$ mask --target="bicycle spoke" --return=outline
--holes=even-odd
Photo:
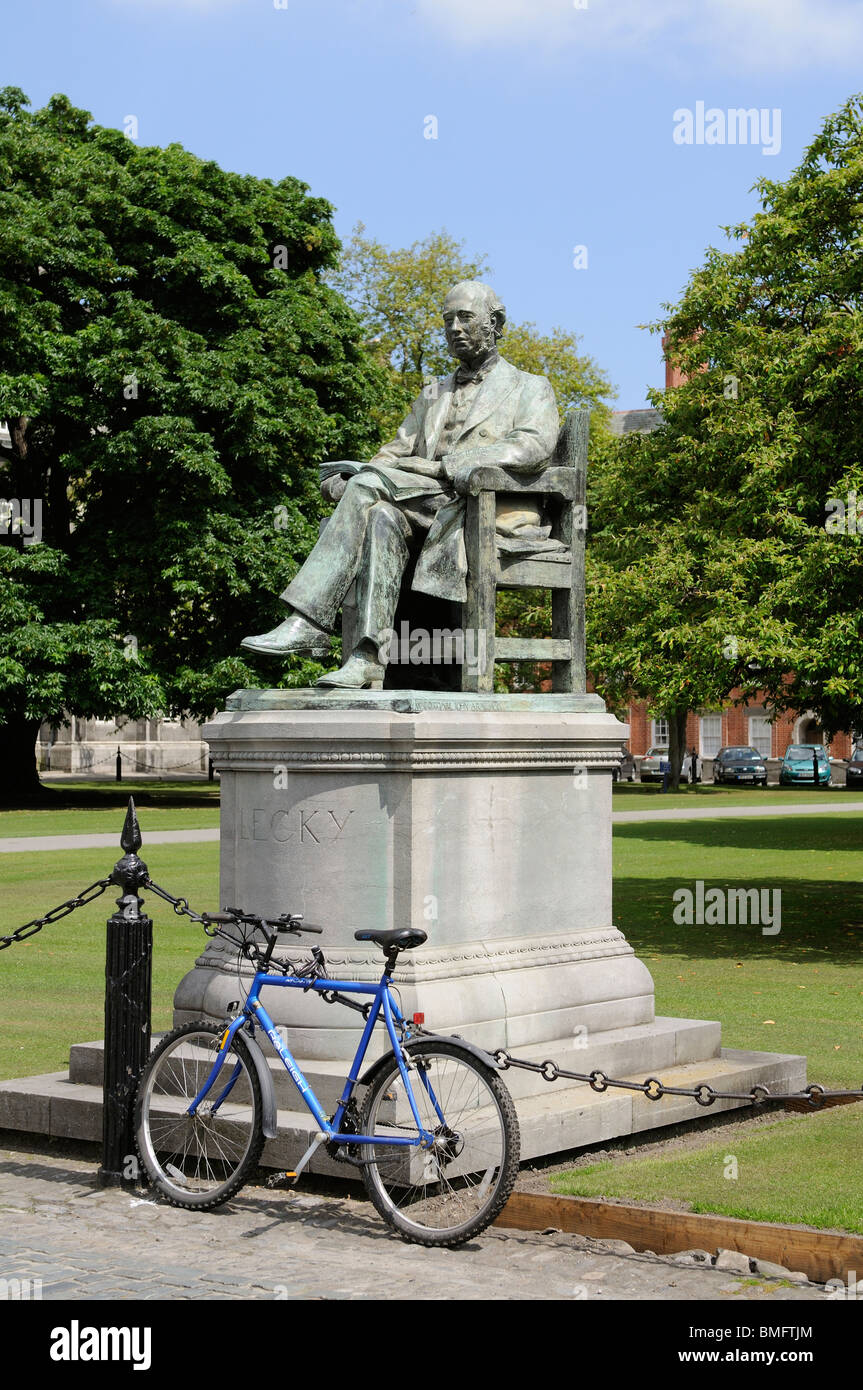
[[[404,1234],[427,1243],[456,1244],[489,1223],[512,1189],[517,1163],[517,1127],[510,1099],[492,1072],[453,1046],[433,1044],[414,1048],[408,1075],[422,1126],[433,1138],[433,1149],[373,1154],[365,1170],[367,1187],[379,1210]],[[414,1126],[398,1122],[408,1117],[408,1098],[401,1074],[394,1071],[378,1085],[364,1119],[370,1133],[385,1134],[401,1127],[409,1133]],[[506,1124],[515,1132],[515,1157]],[[501,1106],[508,1102],[508,1120]]]
[[[165,1040],[164,1051],[156,1050],[142,1082],[141,1117],[138,1126],[139,1145],[148,1171],[169,1199],[181,1205],[215,1205],[236,1189],[259,1154],[263,1143],[260,1126],[258,1091],[240,1041],[231,1046],[210,1091],[193,1116],[187,1112],[210,1077],[218,1056],[222,1028],[190,1025]],[[217,1111],[210,1107],[233,1075],[231,1090]]]

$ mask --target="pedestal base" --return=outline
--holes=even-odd
[[[396,978],[405,1015],[423,1014],[426,1026],[540,1062],[549,1057],[565,1068],[642,1081],[652,1073],[668,1084],[748,1091],[757,1081],[785,1092],[805,1084],[804,1057],[721,1051],[719,1023],[655,1018],[653,980],[612,921],[611,775],[628,732],[595,696],[437,696],[416,692],[240,692],[204,731],[222,777],[221,902],[270,916],[297,910],[324,929],[321,943],[332,977],[376,981],[383,966],[381,951],[355,942],[353,931],[413,925],[428,931],[427,944],[400,957]],[[546,1083],[535,1075],[511,1069],[505,1075],[518,1107],[524,1158],[553,1153],[709,1113],[691,1100],[670,1096],[657,1104],[626,1090],[597,1095],[584,1083]],[[334,1106],[359,1036],[355,1015],[308,995],[272,989],[263,999],[325,1107]],[[175,992],[175,1020],[220,1019],[238,994],[236,952],[219,940],[210,945]],[[274,1057],[281,1135],[266,1148],[264,1161],[289,1166],[313,1125]],[[320,1152],[317,1170],[351,1174]],[[368,1057],[384,1049],[380,1029]]]
[[[355,942],[354,931],[416,925],[429,933],[427,945],[401,956],[396,977],[405,1014],[421,1013],[435,1031],[457,1031],[489,1048],[517,1047],[650,1023],[654,1015],[652,978],[611,921],[611,776],[627,732],[595,696],[433,696],[417,692],[240,692],[204,731],[222,783],[221,903],[271,916],[298,911],[325,929],[320,939],[331,975],[350,980],[377,980],[384,964],[380,948]],[[273,990],[263,1000],[276,1021],[290,1028],[297,1056],[318,1060],[350,1059],[356,1046],[355,1020],[345,1011],[324,1007],[316,996]],[[174,996],[177,1020],[221,1016],[238,993],[235,951],[218,940],[209,946]]]

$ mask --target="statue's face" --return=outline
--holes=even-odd
[[[481,294],[470,289],[449,294],[444,302],[443,317],[447,344],[451,353],[460,361],[472,361],[481,357],[495,344],[494,324]]]

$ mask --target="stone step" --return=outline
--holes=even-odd
[[[514,1095],[520,1124],[522,1160],[559,1153],[738,1107],[737,1101],[718,1101],[707,1110],[688,1098],[671,1096],[652,1103],[639,1093],[613,1089],[599,1095],[583,1082],[562,1086],[561,1082],[545,1083],[542,1093]],[[101,1141],[102,1086],[71,1081],[68,1071],[0,1082],[0,1127],[73,1139]],[[666,1067],[661,1078],[667,1085],[691,1087],[705,1082],[717,1089],[745,1092],[759,1082],[778,1092],[798,1090],[806,1083],[806,1059],[799,1056],[724,1049],[716,1056]],[[306,1149],[317,1126],[309,1113],[279,1106],[277,1137],[266,1144],[261,1163],[272,1168],[291,1167]],[[310,1171],[353,1180],[359,1175],[350,1164],[336,1163],[321,1147],[310,1164]],[[652,1068],[640,1066],[630,1079],[642,1081]],[[507,1085],[514,1073],[505,1073]]]
[[[718,1022],[657,1017],[653,1023],[608,1030],[593,1035],[581,1034],[513,1050],[513,1054],[538,1063],[550,1058],[565,1069],[587,1074],[596,1068],[613,1077],[630,1077],[639,1072],[639,1079],[662,1074],[673,1066],[716,1058],[720,1051],[721,1030]],[[343,1089],[348,1062],[308,1060],[298,1057],[298,1064],[327,1113],[334,1110]],[[69,1076],[74,1083],[101,1085],[103,1070],[103,1041],[72,1045]],[[297,1090],[267,1038],[259,1031],[255,1034],[264,1048],[274,1082],[278,1108],[292,1109],[297,1101]],[[506,1073],[507,1084],[514,1097],[545,1094],[550,1086],[539,1075],[511,1067]],[[560,1080],[553,1084],[562,1089],[585,1084]],[[370,1048],[368,1066],[373,1056]]]

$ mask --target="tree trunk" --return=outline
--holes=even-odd
[[[39,719],[28,719],[22,716],[0,725],[0,804],[13,805],[43,796],[46,792],[38,776],[35,746],[40,724]]]
[[[669,757],[671,790],[677,792],[679,788],[682,765],[686,750],[685,740],[688,711],[683,710],[671,712],[668,716],[669,726]]]

